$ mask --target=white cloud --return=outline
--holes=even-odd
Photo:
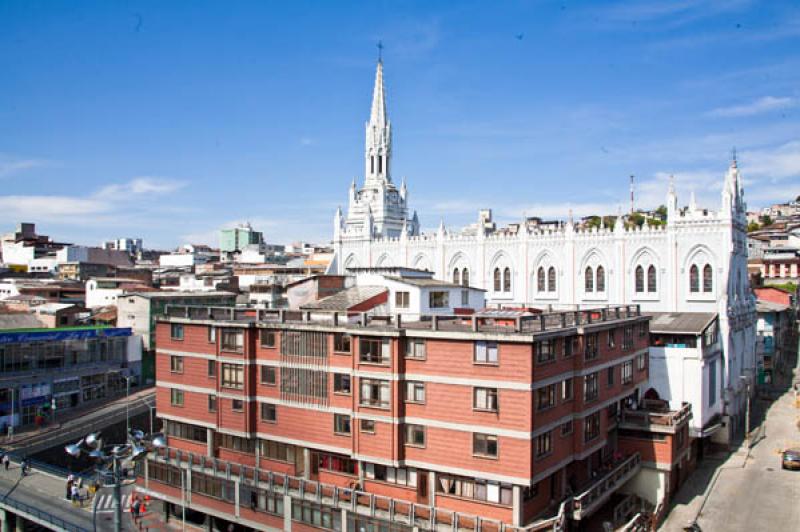
[[[741,165],[749,175],[758,176],[773,182],[790,178],[800,178],[800,140],[794,140],[775,147],[744,151],[740,154]]]
[[[94,194],[95,197],[113,199],[116,197],[123,197],[133,195],[162,195],[176,191],[185,186],[186,182],[177,181],[154,177],[137,177],[126,183],[107,185]]]
[[[0,154],[0,178],[5,178],[22,171],[47,165],[47,161],[39,159],[20,159],[11,157],[6,155]]]
[[[707,113],[709,116],[722,117],[746,117],[788,108],[796,106],[797,102],[794,98],[788,97],[781,97],[765,96],[747,104],[717,108]]]

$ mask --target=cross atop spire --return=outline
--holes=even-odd
[[[382,51],[384,47],[382,43],[383,42],[379,40],[376,46],[377,46],[378,50],[378,62],[381,63],[382,61]]]
[[[731,166],[733,167],[737,167],[737,153],[735,145],[732,149],[732,161]]]

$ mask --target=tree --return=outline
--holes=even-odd
[[[632,225],[636,225],[634,226],[641,227],[644,223],[645,219],[643,215],[637,212],[633,212],[629,217],[629,220],[631,224]]]
[[[667,216],[667,208],[666,206],[662,204],[655,211],[661,220],[666,220]]]
[[[761,225],[765,227],[773,224],[773,222],[772,218],[768,215],[763,215],[760,217]]]
[[[760,229],[760,225],[756,222],[752,221],[748,224],[747,229],[747,233],[751,232],[756,231]]]

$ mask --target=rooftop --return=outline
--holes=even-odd
[[[467,286],[435,279],[422,277],[407,277],[385,276],[386,279],[406,284],[423,288],[454,288],[467,289],[486,292],[486,290],[474,287]]]
[[[786,305],[765,300],[757,299],[756,304],[756,311],[760,313],[775,312],[782,312],[788,310],[790,307]]]
[[[301,310],[317,310],[340,311],[346,311],[381,294],[387,292],[387,288],[380,286],[357,286],[345,289],[332,295],[319,300],[310,302],[301,306]]]
[[[213,297],[230,296],[232,297],[236,295],[232,292],[220,291],[178,291],[173,290],[169,291],[137,291],[124,294],[127,297],[136,296],[148,299],[192,298],[202,299]]]
[[[717,317],[717,313],[700,313],[682,312],[680,313],[648,313],[652,318],[650,325],[650,333],[687,334],[700,335]]]

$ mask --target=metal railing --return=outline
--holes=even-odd
[[[644,426],[657,425],[662,427],[675,428],[679,426],[692,417],[691,403],[683,403],[682,407],[676,411],[670,411],[660,412],[647,409],[647,405],[641,410],[624,409],[621,413],[621,423],[635,425]]]
[[[611,493],[632,477],[635,472],[638,471],[641,465],[641,458],[639,453],[635,453],[621,462],[612,469],[588,488],[574,497],[573,506],[573,513],[572,517],[577,520],[581,519],[585,514],[593,509],[606,495]]]
[[[52,525],[52,530],[71,532],[90,532],[89,528],[83,528],[66,521],[52,514],[9,497],[0,499],[0,506],[8,507],[20,515],[25,518],[36,520],[41,526]]]
[[[440,526],[455,530],[469,530],[477,532],[520,532],[527,529],[509,526],[501,521],[462,513],[413,502],[384,496],[360,490],[355,487],[342,487],[249,466],[229,462],[172,448],[164,448],[154,451],[151,460],[228,480],[238,479],[240,484],[264,489],[270,492],[289,496],[293,498],[311,501],[328,506],[349,510],[358,515],[365,515],[392,523],[432,530]],[[151,477],[147,482],[163,482]],[[202,496],[206,495],[191,489],[192,493]]]

